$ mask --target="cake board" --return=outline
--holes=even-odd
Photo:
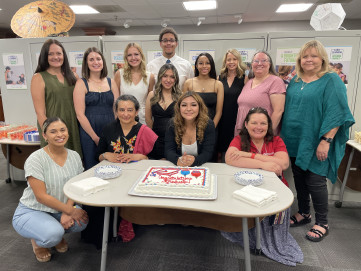
[[[138,179],[133,185],[129,191],[128,194],[133,196],[150,197],[162,198],[181,199],[200,200],[216,200],[217,198],[217,177],[215,174],[211,174],[212,178],[213,178],[214,186],[213,193],[210,197],[206,198],[195,197],[187,196],[177,196],[165,195],[145,194],[141,194],[134,191],[134,190],[138,183],[142,180],[143,176],[139,177]]]

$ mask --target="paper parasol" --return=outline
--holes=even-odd
[[[60,1],[54,0],[42,0],[29,3],[16,12],[11,21],[11,29],[19,36],[25,38],[46,37],[52,34],[56,34],[69,31],[75,22],[75,15],[68,5]]]

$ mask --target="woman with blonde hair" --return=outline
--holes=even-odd
[[[126,47],[124,51],[124,69],[119,69],[115,74],[114,79],[117,85],[120,90],[121,95],[127,94],[135,96],[138,101],[139,101],[140,105],[139,115],[138,115],[140,123],[145,124],[145,104],[148,93],[153,90],[155,82],[154,75],[147,71],[146,70],[145,56],[139,44],[135,43],[129,43]]]
[[[167,159],[178,166],[199,166],[211,160],[213,154],[215,139],[215,127],[213,121],[208,116],[208,110],[200,95],[192,91],[187,92],[182,94],[175,106],[175,115],[168,126],[165,137],[165,154]]]
[[[298,201],[298,212],[290,218],[290,226],[294,227],[306,224],[311,222],[310,205],[310,195],[314,207],[316,224],[306,233],[306,238],[314,242],[319,242],[329,233],[328,217],[328,203],[327,178],[334,184],[337,179],[337,171],[344,154],[346,144],[349,134],[349,127],[355,123],[348,105],[345,85],[336,73],[330,71],[327,53],[323,45],[319,41],[313,40],[306,43],[301,49],[296,61],[296,75],[291,81],[287,89],[286,102],[282,125],[281,135],[286,145],[291,161]]]
[[[223,62],[221,71],[218,79],[222,82],[224,89],[224,100],[223,105],[222,116],[219,122],[219,130],[217,147],[217,151],[222,154],[222,160],[224,160],[224,155],[227,150],[230,143],[233,138],[234,134],[234,129],[236,122],[238,107],[237,100],[243,88],[244,84],[248,81],[248,77],[245,76],[246,66],[242,61],[240,53],[235,49],[228,49],[223,58]]]
[[[145,117],[147,125],[159,136],[150,156],[155,159],[160,159],[165,158],[164,149],[164,139],[167,126],[169,121],[174,115],[174,108],[175,104],[182,93],[179,87],[179,76],[177,70],[173,64],[165,64],[160,68],[156,85],[154,91],[149,92],[146,102],[146,113]]]

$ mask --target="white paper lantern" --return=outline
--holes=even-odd
[[[311,17],[310,24],[316,31],[329,30],[338,30],[344,20],[346,14],[341,4],[339,3],[326,3],[328,4],[318,5]]]

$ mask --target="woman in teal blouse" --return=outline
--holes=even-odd
[[[299,212],[290,218],[291,227],[311,223],[310,206],[310,195],[315,209],[315,217],[316,223],[306,236],[310,240],[316,242],[321,241],[329,232],[327,215],[328,211],[328,203],[327,178],[334,184],[337,178],[337,169],[343,157],[346,143],[348,139],[349,127],[353,125],[354,120],[348,106],[345,86],[337,74],[330,71],[327,53],[324,47],[319,41],[314,40],[306,43],[300,50],[296,63],[296,70],[297,74],[290,83],[287,89],[286,101],[281,133],[290,156],[297,194]]]

